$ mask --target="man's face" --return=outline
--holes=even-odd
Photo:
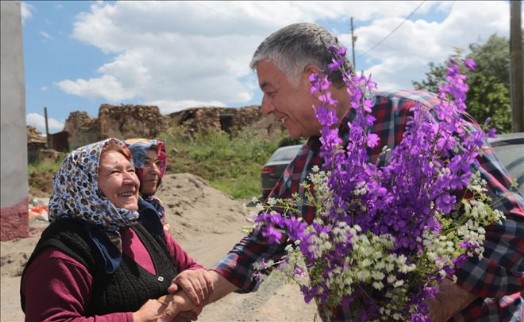
[[[148,150],[146,156],[142,172],[142,178],[141,182],[140,189],[141,194],[145,196],[154,195],[156,192],[160,178],[160,171],[158,165],[158,154],[156,150]]]
[[[262,107],[262,111],[265,116],[272,114],[276,120],[282,122],[287,129],[291,137],[296,138],[303,137],[316,136],[320,135],[321,126],[315,116],[313,106],[318,103],[317,99],[310,93],[311,84],[308,78],[309,74],[305,72],[301,74],[299,85],[294,85],[283,71],[276,66],[273,62],[264,61],[260,61],[257,65],[256,69],[260,87],[263,92]]]

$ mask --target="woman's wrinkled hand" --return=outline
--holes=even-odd
[[[188,311],[180,312],[175,318],[172,322],[184,322],[197,321],[198,317],[202,310],[202,306],[198,306]]]
[[[182,312],[191,310],[200,313],[201,309],[195,308],[198,307],[194,305],[188,297],[183,291],[179,291],[175,294],[170,294],[162,297],[157,300],[164,304],[162,314],[158,321],[159,322],[177,321],[177,317],[182,318],[185,316],[183,315],[179,317],[177,316]]]
[[[163,312],[166,307],[166,305],[158,301],[159,300],[150,299],[142,305],[139,310],[133,313],[133,322],[155,322],[161,317]]]

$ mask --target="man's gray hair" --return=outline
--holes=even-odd
[[[282,28],[268,36],[257,48],[250,63],[251,69],[256,69],[257,64],[261,61],[265,60],[274,62],[290,79],[293,83],[298,84],[300,75],[306,66],[312,64],[321,68],[328,76],[329,80],[337,85],[343,84],[342,74],[338,71],[332,72],[327,68],[335,56],[329,49],[329,46],[342,47],[337,38],[330,32],[324,28],[316,24],[310,23],[295,23]],[[347,71],[352,71],[351,64],[346,56],[345,63]]]

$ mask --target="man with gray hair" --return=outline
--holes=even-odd
[[[286,199],[297,193],[304,196],[303,182],[314,166],[322,166],[320,133],[321,125],[315,115],[314,106],[319,106],[319,99],[311,90],[310,76],[322,71],[327,74],[331,84],[328,90],[336,103],[334,109],[340,122],[340,133],[350,114],[351,98],[340,71],[329,71],[328,65],[332,63],[333,55],[329,47],[341,48],[342,46],[334,35],[320,26],[310,23],[297,23],[286,26],[267,37],[256,50],[250,65],[256,72],[263,95],[261,107],[264,115],[272,115],[286,127],[290,135],[295,138],[304,137],[308,140],[269,195],[278,199]],[[487,182],[488,194],[498,201],[495,207],[503,212],[506,217],[502,222],[493,224],[487,227],[484,258],[468,258],[458,269],[456,273],[458,280],[454,283],[447,279],[442,282],[435,301],[430,301],[430,318],[434,321],[501,321],[522,322],[524,306],[522,294],[524,287],[524,204],[522,196],[512,189],[503,167],[489,147],[478,158],[482,175]],[[229,253],[210,270],[215,292],[206,301],[215,301],[232,292],[250,292],[257,289],[258,281],[252,277],[255,272],[253,265],[261,260],[276,262],[285,255],[287,243],[271,243],[258,231],[254,230],[237,243]],[[431,108],[439,103],[438,96],[422,91],[377,92],[371,114],[376,118],[375,125],[380,141],[392,148],[402,140],[411,107],[417,104]],[[333,309],[331,317],[319,310],[322,321],[353,321],[355,317],[347,306],[339,305]],[[193,293],[186,286],[191,284],[183,271],[173,282],[170,291],[184,290],[189,294]],[[310,224],[315,217],[315,208],[303,204],[298,210],[305,222]],[[368,156],[371,162],[377,161],[382,145],[371,151]],[[168,305],[164,316],[169,317],[176,313],[176,305]],[[352,74],[352,66],[345,57],[341,69]]]

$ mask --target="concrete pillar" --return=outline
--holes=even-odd
[[[29,236],[28,211],[28,167],[25,98],[25,85],[22,42],[21,1],[0,1],[1,7],[1,55],[0,59],[1,69],[1,86],[0,90],[1,106],[1,184],[0,241]]]

